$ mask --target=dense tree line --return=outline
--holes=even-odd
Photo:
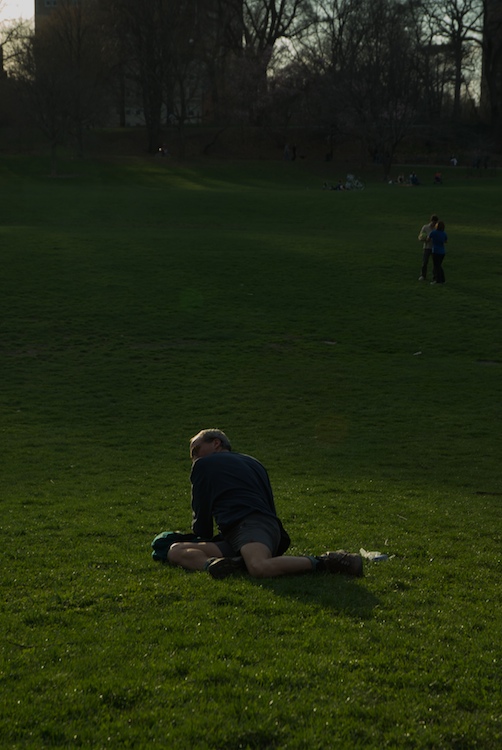
[[[388,172],[395,150],[412,128],[427,134],[484,122],[497,147],[502,115],[502,4],[493,0],[80,0],[61,0],[51,14],[37,23],[36,34],[10,30],[4,49],[10,58],[9,79],[30,117],[44,132],[54,148],[71,135],[81,152],[85,129],[102,124],[126,124],[126,101],[135,101],[144,116],[150,152],[157,149],[167,126],[178,128],[181,138],[187,123],[196,121],[227,126],[234,123],[259,125],[285,132],[290,124],[322,128],[329,138],[328,152],[341,137],[358,138]]]

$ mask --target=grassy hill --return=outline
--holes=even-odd
[[[373,168],[357,172],[366,184],[364,191],[322,191],[323,182],[340,176],[341,163],[213,160],[111,159],[61,163],[60,178],[48,178],[47,161],[36,156],[0,158],[2,272],[1,276],[1,575],[3,588],[0,746],[16,748],[85,747],[268,748],[496,748],[500,742],[500,591],[502,339],[500,189],[498,176],[446,169],[444,186],[432,186],[433,167],[421,169],[418,189],[384,184]],[[262,582],[242,576],[220,581],[153,563],[149,542],[159,530],[190,527],[188,438],[203,427],[221,427],[238,450],[257,456],[269,470],[280,515],[292,537],[294,555],[340,548],[386,551],[388,562],[367,564],[365,578],[356,581],[330,576],[302,576]],[[434,211],[444,218],[449,238],[444,289],[417,282],[422,261],[418,230]]]

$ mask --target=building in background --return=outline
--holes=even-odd
[[[36,29],[37,20],[40,23],[44,18],[48,17],[51,13],[58,5],[58,0],[35,0],[34,14],[35,26]],[[79,1],[77,0],[70,0],[75,4]],[[59,0],[59,4],[61,4],[61,0]]]

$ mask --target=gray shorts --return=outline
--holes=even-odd
[[[281,539],[281,532],[279,524],[275,518],[259,513],[254,513],[247,516],[227,533],[225,533],[225,541],[235,550],[235,554],[239,553],[241,548],[246,544],[258,542],[267,546],[273,556],[276,555]]]

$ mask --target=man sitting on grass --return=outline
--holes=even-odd
[[[215,579],[223,578],[238,570],[245,570],[254,577],[262,578],[313,571],[363,576],[362,557],[341,550],[317,556],[282,556],[291,542],[277,515],[272,490],[267,472],[261,463],[250,456],[234,452],[225,433],[216,429],[205,429],[194,436],[190,442],[193,525],[194,535],[207,539],[212,537],[214,520],[223,538],[223,542],[176,542],[169,548],[168,561],[189,570],[207,570]]]

